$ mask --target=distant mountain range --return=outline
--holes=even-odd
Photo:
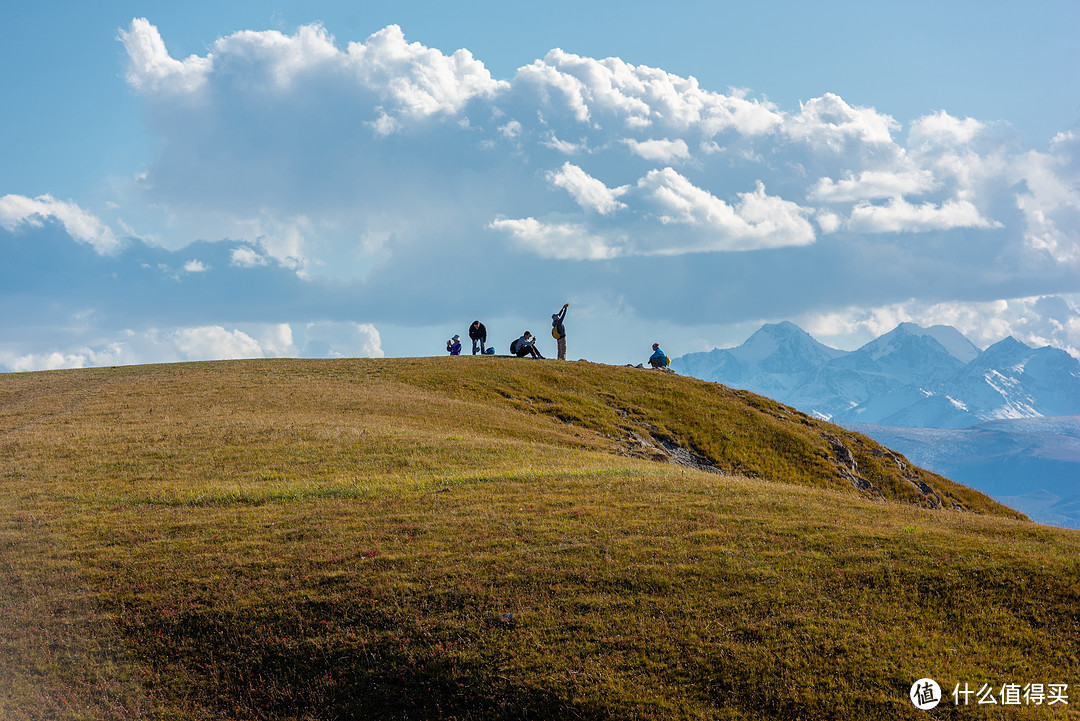
[[[740,346],[672,358],[672,368],[681,373],[766,395],[805,412],[861,432],[907,456],[912,462],[982,491],[1043,523],[1080,529],[1080,362],[1064,351],[1047,347],[1035,349],[1011,337],[982,350],[949,325],[924,328],[909,322],[851,352],[842,351],[821,344],[796,325],[788,322],[765,325]]]
[[[1010,336],[982,351],[954,328],[947,326],[924,328],[909,322],[851,352],[827,347],[791,322],[764,325],[743,344],[735,348],[688,354],[671,360],[673,371],[756,392],[832,422],[955,429],[990,420],[1080,414],[1080,362],[1064,351],[1052,347],[1032,348]]]

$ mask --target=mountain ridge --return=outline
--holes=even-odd
[[[1080,362],[1064,351],[1050,347],[1033,348],[1010,336],[981,351],[953,327],[940,325],[928,329],[908,322],[850,352],[825,346],[792,322],[765,325],[740,346],[672,358],[672,368],[678,372],[766,395],[822,419],[838,422],[911,427],[958,428],[993,419],[1080,414]]]

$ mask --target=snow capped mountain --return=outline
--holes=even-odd
[[[913,323],[907,322],[899,325],[893,333],[902,330],[908,333],[923,336],[929,336],[942,345],[952,356],[965,363],[972,361],[980,354],[981,350],[952,326],[936,325],[925,329]]]
[[[938,387],[936,394],[895,414],[876,421],[887,425],[957,428],[982,420],[1027,418],[1041,416],[1071,415],[1080,412],[1080,363],[1064,351],[1047,347],[1034,349],[1010,337],[993,345]]]
[[[959,428],[984,420],[1080,414],[1080,362],[1062,350],[1047,347],[1035,349],[1009,337],[982,352],[954,328],[940,325],[927,329],[908,322],[852,352],[844,352],[821,344],[796,325],[786,322],[764,326],[739,347],[685,355],[672,361],[673,370],[766,395],[811,414],[838,422],[855,422],[914,427]]]
[[[708,380],[725,379],[726,384],[735,387],[751,389],[761,394],[776,398],[790,393],[800,385],[804,376],[830,360],[843,356],[844,352],[821,344],[796,325],[787,321],[776,324],[766,324],[741,345],[732,349],[715,349],[706,353],[695,353],[672,360],[673,368],[678,361],[681,373]]]
[[[805,370],[842,355],[843,351],[831,348],[817,341],[806,332],[793,323],[786,321],[776,324],[767,324],[757,331],[742,345],[731,351],[732,356],[744,363],[760,362],[763,368],[784,372],[795,370]]]

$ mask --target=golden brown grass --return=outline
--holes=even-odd
[[[923,493],[906,494],[894,459],[869,444],[764,399],[660,373],[551,362],[443,358],[414,360],[232,362],[0,376],[0,655],[0,718],[149,718],[922,718],[906,698],[912,681],[929,674],[945,685],[1076,682],[1080,636],[1080,535],[1017,519],[979,494],[928,475],[919,477],[975,513],[922,508]],[[701,472],[651,460],[628,439],[631,431],[674,440],[728,471],[743,467],[761,478]],[[836,471],[822,428],[851,447],[861,471],[896,500],[860,493]],[[934,717],[989,718],[986,708],[942,706]],[[1021,707],[1008,717],[1067,718],[1068,709]]]

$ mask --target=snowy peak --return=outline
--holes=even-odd
[[[793,323],[785,321],[777,324],[766,324],[749,338],[745,343],[730,351],[732,356],[743,363],[761,363],[790,369],[812,367],[836,357],[843,356],[844,352],[827,346],[817,341],[805,331]]]
[[[988,367],[1010,366],[1021,364],[1035,349],[1010,336],[987,348],[978,358],[978,367]]]
[[[950,326],[936,325],[926,329],[922,329],[924,333],[939,342],[952,356],[965,363],[972,361],[982,352],[979,348],[956,329]]]
[[[1080,362],[1064,351],[1050,347],[1034,349],[1010,336],[982,352],[956,329],[945,325],[923,328],[913,323],[902,323],[897,328],[849,353],[823,345],[793,323],[785,322],[763,326],[739,347],[707,354],[693,354],[673,359],[672,366],[680,372],[760,393],[814,415],[838,422],[860,422],[902,426],[957,428],[992,419],[1080,414]]]
[[[858,350],[868,352],[872,359],[877,360],[882,356],[892,354],[899,350],[920,345],[925,348],[930,348],[937,352],[942,352],[963,363],[967,363],[977,358],[982,351],[954,328],[938,325],[927,329],[910,322],[900,324],[892,331],[868,343]]]
[[[917,337],[932,339],[941,345],[950,355],[964,363],[974,360],[981,352],[979,348],[956,329],[950,326],[936,325],[929,328],[924,328],[914,323],[906,322],[901,324],[889,334],[905,334]]]
[[[933,384],[958,371],[965,364],[934,336],[915,324],[905,323],[890,332],[867,344],[851,354],[852,357],[863,356],[874,366],[877,372],[895,378],[903,383],[921,386]]]

